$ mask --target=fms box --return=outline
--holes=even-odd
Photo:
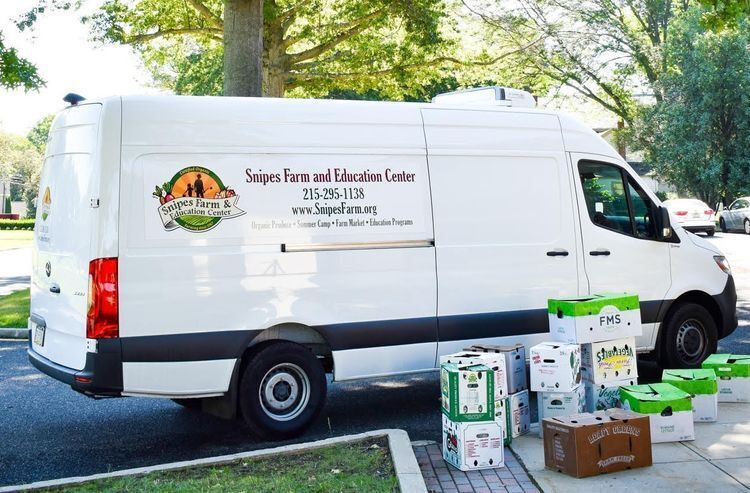
[[[562,299],[548,299],[548,313],[550,334],[553,339],[558,341],[576,344],[599,342],[625,337],[636,337],[642,335],[642,330],[638,295],[626,293],[618,294],[604,294],[585,297]]]

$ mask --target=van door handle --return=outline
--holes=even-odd
[[[590,255],[593,256],[608,256],[610,255],[610,251],[605,249],[600,249],[598,250],[590,251]]]
[[[61,291],[59,285],[55,284],[52,284],[49,289],[51,293],[59,294]]]
[[[555,250],[546,252],[546,255],[551,257],[558,256],[568,256],[569,252],[566,250],[561,249],[559,250]]]

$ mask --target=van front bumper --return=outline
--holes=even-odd
[[[36,352],[31,345],[31,341],[27,352],[30,363],[40,371],[60,381],[69,385],[75,390],[90,397],[113,397],[120,396],[123,388],[122,379],[122,359],[119,339],[103,339],[98,341],[97,353],[87,353],[84,369],[78,370],[72,369],[55,363]]]

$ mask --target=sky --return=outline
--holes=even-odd
[[[20,55],[35,64],[40,74],[47,84],[38,91],[8,90],[0,87],[0,130],[25,135],[35,123],[50,113],[54,113],[66,105],[62,100],[66,93],[75,92],[89,99],[113,95],[139,94],[157,92],[138,57],[129,47],[117,45],[100,46],[89,40],[89,28],[80,22],[81,16],[90,12],[103,2],[99,0],[87,0],[79,11],[58,11],[45,13],[31,31],[19,32],[13,22],[35,5],[35,0],[0,0],[0,30],[3,34],[5,45],[18,49]]]

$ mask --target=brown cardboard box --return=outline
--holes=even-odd
[[[619,409],[611,409],[592,413],[585,413],[562,417],[548,418],[543,419],[545,466],[549,469],[556,470],[578,478],[652,465],[652,457],[649,419],[647,415]]]

